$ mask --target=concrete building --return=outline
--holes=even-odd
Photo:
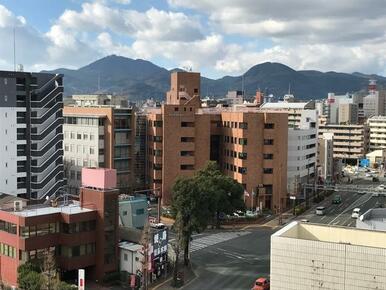
[[[372,117],[367,120],[367,124],[369,129],[369,150],[372,151],[386,148],[386,116],[375,116],[373,117]]]
[[[357,124],[358,122],[358,106],[357,104],[349,103],[343,103],[345,104],[340,104],[339,107],[338,111],[339,113],[339,123],[342,124]]]
[[[385,114],[386,91],[371,91],[367,96],[363,98],[363,106],[364,116],[367,118],[374,116],[384,116]]]
[[[127,193],[132,190],[134,182],[134,159],[133,161],[135,138],[135,120],[134,113],[132,108],[120,108],[108,105],[103,105],[78,106],[64,106],[64,149],[65,171],[70,189],[76,192],[80,186],[81,172],[81,167],[90,167],[113,168],[117,170],[118,180],[118,187],[123,193]]]
[[[315,174],[316,167],[317,149],[318,140],[317,129],[318,116],[314,106],[315,102],[311,101],[306,103],[298,102],[289,102],[267,103],[261,106],[261,110],[271,110],[285,112],[288,114],[288,134],[287,163],[287,189],[291,194],[296,195],[301,193],[301,185],[311,181]]]
[[[139,244],[134,243],[125,241],[119,243],[119,249],[120,255],[119,253],[120,268],[119,266],[120,271],[125,271],[128,273],[132,274],[136,274],[140,272],[142,272],[143,262],[143,256],[142,252],[143,246]]]
[[[361,289],[383,289],[386,284],[386,247],[385,243],[386,232],[363,230],[353,228],[292,222],[271,236],[271,290],[294,290],[326,289],[337,290],[348,289],[352,290]]]
[[[319,125],[319,138],[325,133],[333,133],[334,137],[333,147],[334,153],[333,158],[343,160],[346,162],[357,164],[358,160],[364,157],[368,150],[368,127],[365,125],[340,125],[329,124],[325,125]]]
[[[334,160],[333,156],[334,140],[334,133],[323,133],[318,139],[318,160],[317,164],[320,171],[318,175],[325,183],[329,183],[333,181],[335,176],[334,171]]]
[[[369,230],[382,231],[386,232],[386,209],[384,208],[372,208],[374,209],[370,209],[359,217],[356,221],[356,228],[361,229]],[[384,199],[383,202],[385,201]]]
[[[55,257],[62,279],[76,279],[79,267],[85,269],[87,279],[101,280],[107,272],[117,271],[118,217],[118,203],[117,199],[118,191],[110,187],[114,184],[114,177],[107,182],[100,181],[100,177],[116,174],[96,169],[90,169],[84,174],[85,182],[80,194],[80,201],[64,201],[57,199],[52,201],[52,205],[26,206],[15,202],[14,208],[0,208],[0,218],[2,227],[0,229],[0,249],[1,253],[0,266],[1,281],[7,286],[17,286],[17,269],[19,265],[28,261],[40,264],[47,251],[51,251]],[[95,170],[101,171],[102,174],[93,175]],[[99,188],[104,184],[109,184],[108,188]]]
[[[125,197],[120,198],[119,203],[119,214],[120,226],[139,229],[144,229],[145,224],[148,220],[148,206],[146,197],[123,196]]]
[[[127,108],[128,106],[128,101],[127,97],[105,94],[96,94],[92,95],[88,94],[86,95],[72,95],[71,98],[73,104],[75,104],[80,107],[97,106],[101,106],[106,105],[110,106]]]
[[[162,200],[164,204],[169,204],[171,200],[171,189],[178,176],[191,176],[210,160],[217,161],[224,173],[230,176],[244,186],[248,193],[256,192],[259,198],[254,198],[254,206],[259,205],[273,209],[283,208],[286,202],[287,164],[287,148],[288,118],[286,113],[262,111],[255,107],[201,108],[200,93],[200,73],[178,72],[171,75],[171,88],[167,95],[167,101],[161,108],[147,109],[148,131],[148,174],[151,188],[162,193]],[[252,194],[246,201],[248,206],[252,206]]]
[[[0,71],[0,131],[1,135],[0,146],[2,154],[0,165],[0,192],[16,196],[21,196],[31,199],[40,200],[48,196],[54,196],[64,186],[63,171],[63,119],[62,115],[63,103],[63,80],[62,75],[50,74]]]

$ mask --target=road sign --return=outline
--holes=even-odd
[[[85,290],[85,270],[83,269],[79,269],[78,272],[78,290]]]

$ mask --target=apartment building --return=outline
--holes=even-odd
[[[357,124],[358,122],[358,105],[356,104],[350,103],[346,103],[344,104],[340,104],[339,107],[339,123],[342,124]]]
[[[373,151],[386,148],[386,116],[375,116],[368,119],[367,122],[369,130],[369,151]]]
[[[297,289],[301,290],[320,289],[329,289],[333,290],[350,289],[382,289],[386,284],[386,271],[382,270],[386,268],[386,248],[385,244],[386,232],[365,230],[353,228],[327,225],[292,222],[271,236],[270,277],[271,281],[270,290],[288,290]]]
[[[0,146],[2,154],[0,165],[0,191],[14,196],[21,196],[31,199],[39,200],[49,196],[54,196],[64,186],[63,171],[63,133],[62,129],[63,125],[62,109],[63,105],[63,80],[62,75],[39,73],[16,72],[0,71],[0,131],[1,135]]]
[[[364,157],[368,150],[368,146],[369,134],[367,125],[363,124],[364,125],[340,125],[329,124],[325,125],[319,125],[319,138],[325,133],[333,133],[333,140],[334,138],[333,147],[333,156],[335,159],[339,159],[343,160],[348,163],[357,164],[358,160]]]
[[[301,193],[301,185],[303,184],[312,182],[316,172],[316,165],[318,137],[317,135],[318,113],[315,109],[315,101],[311,101],[306,103],[298,102],[289,102],[267,103],[260,106],[264,110],[272,110],[282,112],[286,112],[288,115],[288,137],[287,160],[287,189],[289,193],[296,195]]]
[[[364,116],[364,99],[362,95],[358,94],[354,94],[336,95],[333,93],[329,93],[327,98],[326,103],[324,114],[327,115],[327,123],[333,124],[352,123],[357,123],[358,120],[363,120]]]
[[[370,91],[368,95],[363,98],[363,104],[364,116],[368,118],[368,117],[377,116],[384,116],[385,114],[386,91]]]
[[[331,183],[334,179],[335,175],[334,170],[334,150],[333,152],[334,146],[334,133],[324,133],[318,137],[318,155],[317,153],[318,160],[317,164],[320,171],[318,175],[325,183]]]
[[[250,196],[246,199],[246,203],[249,207],[259,205],[273,209],[283,208],[286,202],[287,162],[287,113],[261,111],[256,108],[201,108],[200,93],[200,73],[176,72],[171,75],[171,88],[167,95],[167,102],[160,108],[147,109],[148,155],[148,176],[151,188],[162,193],[162,200],[164,204],[169,204],[172,196],[172,186],[178,176],[191,176],[211,159],[218,162],[223,172],[242,184]],[[252,192],[258,195],[254,197],[252,205]]]
[[[132,108],[124,108],[107,105],[97,105],[83,106],[73,105],[64,107],[64,149],[65,171],[68,181],[69,190],[76,192],[80,186],[82,167],[90,167],[113,168],[117,170],[118,182],[118,188],[124,193],[131,192],[134,181],[133,174],[133,169],[134,163],[133,159],[135,139],[134,131],[135,125],[135,118]]]
[[[79,201],[65,201],[58,199],[52,200],[51,205],[29,206],[16,201],[14,207],[0,207],[0,279],[5,285],[17,287],[17,269],[19,265],[28,261],[40,264],[47,252],[51,252],[54,256],[62,278],[67,279],[76,279],[80,268],[85,269],[87,279],[101,280],[107,272],[117,271],[118,239],[118,191],[113,187],[116,183],[114,170],[94,169],[88,169],[84,174],[84,186],[81,190]]]

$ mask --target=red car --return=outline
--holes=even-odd
[[[255,283],[251,290],[269,290],[270,288],[270,283],[269,279],[265,278],[258,278],[255,282]]]

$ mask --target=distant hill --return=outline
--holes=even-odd
[[[309,70],[297,71],[283,64],[267,62],[252,67],[243,76],[226,76],[216,80],[202,77],[201,82],[201,94],[219,97],[223,96],[230,90],[241,90],[244,77],[244,87],[247,95],[254,95],[256,90],[260,89],[266,93],[271,93],[277,96],[282,96],[288,92],[290,86],[291,91],[297,98],[306,99],[325,98],[329,92],[340,94],[366,89],[369,78],[377,79],[379,85],[386,87],[386,78],[378,75],[367,75],[356,72],[352,74],[332,72],[324,72]],[[110,55],[77,70],[61,69],[54,70],[49,72],[60,73],[64,75],[65,95],[85,93],[105,92],[126,95],[131,99],[144,99],[150,97],[163,99],[170,86],[170,73],[181,69],[168,70],[145,60],[137,59],[136,60],[114,55]]]

